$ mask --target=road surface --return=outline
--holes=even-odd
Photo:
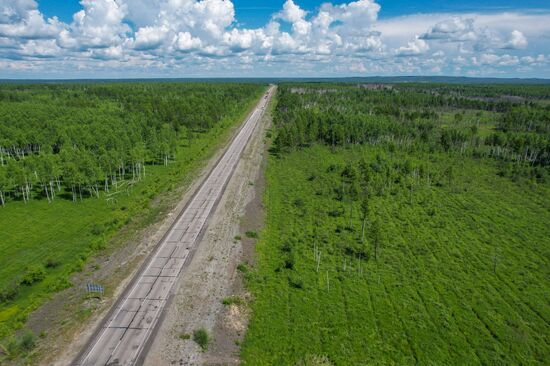
[[[218,162],[168,232],[131,282],[128,288],[117,302],[85,349],[73,364],[81,366],[133,365],[139,364],[149,339],[157,326],[161,315],[190,253],[207,226],[207,221],[223,192],[239,160],[241,155],[264,111],[275,88],[271,86],[266,97],[262,98],[239,132]]]

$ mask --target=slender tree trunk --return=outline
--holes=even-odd
[[[321,252],[319,251],[317,255],[317,262],[316,271],[318,274],[320,265],[321,257]]]
[[[4,194],[1,190],[0,193],[0,201],[2,206],[5,206],[5,201]]]
[[[47,197],[48,203],[51,203],[50,194],[49,196],[48,188],[47,184],[44,184],[43,187]]]
[[[350,195],[350,221],[349,225],[350,229],[353,229],[353,224],[352,220],[353,216],[353,201]]]
[[[50,187],[50,191],[52,200],[54,200],[55,196],[55,191],[54,187],[53,182],[51,179],[49,183]]]
[[[363,218],[362,227],[361,241],[363,244],[364,240],[365,231],[366,223],[366,216]]]
[[[25,190],[26,188],[27,201],[30,201],[30,187],[28,181],[26,183]]]

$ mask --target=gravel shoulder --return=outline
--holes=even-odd
[[[260,124],[256,129],[217,207],[208,224],[208,228],[199,245],[189,266],[185,268],[170,306],[166,310],[165,315],[145,360],[144,365],[239,365],[239,343],[245,334],[249,314],[246,303],[250,298],[244,287],[242,275],[237,268],[239,264],[253,262],[255,240],[244,236],[245,231],[256,231],[261,227],[263,220],[262,198],[264,157],[267,153],[265,135],[271,123],[271,119],[269,106]],[[193,331],[202,328],[206,329],[212,338],[205,353],[192,339]],[[223,305],[222,300],[230,297],[242,299],[243,304]],[[182,339],[189,335],[191,339]]]

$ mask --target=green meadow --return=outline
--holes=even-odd
[[[314,86],[299,96],[281,86],[275,120],[276,134],[266,173],[266,190],[264,198],[267,216],[265,229],[259,234],[256,268],[247,275],[247,284],[253,296],[251,323],[241,350],[244,365],[544,365],[550,360],[550,188],[543,167],[533,176],[534,163],[511,162],[487,153],[492,136],[499,133],[502,112],[479,112],[463,107],[430,108],[437,113],[420,112],[425,116],[407,118],[419,107],[396,101],[395,106],[402,109],[391,118],[379,112],[369,113],[369,99],[406,100],[405,91],[358,92],[355,86],[341,86],[333,92],[326,86]],[[448,139],[449,128],[466,137],[458,144]],[[343,115],[354,108],[354,96],[366,113]],[[474,132],[480,139],[467,137]],[[373,108],[385,108],[374,102]]]
[[[496,168],[490,163],[450,158],[442,155],[414,156],[400,152],[387,157],[387,163],[399,163],[407,159],[426,162],[434,169],[454,163],[456,173],[450,186],[444,177],[429,186],[425,178],[417,180],[411,197],[410,189],[396,185],[385,194],[371,199],[364,242],[361,242],[361,204],[339,201],[333,190],[341,185],[341,172],[348,162],[358,162],[362,157],[372,163],[381,149],[360,147],[334,153],[327,148],[317,146],[292,153],[280,159],[272,158],[269,163],[265,199],[267,210],[267,223],[258,245],[258,269],[248,283],[255,297],[252,307],[254,313],[242,352],[246,365],[295,365],[307,354],[328,357],[335,365],[474,364],[544,364],[550,357],[549,307],[550,190],[547,186],[525,188],[495,174]],[[376,222],[380,229],[379,238],[373,238],[372,227]],[[374,259],[374,240],[379,240],[377,258]]]

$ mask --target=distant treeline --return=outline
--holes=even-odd
[[[3,206],[8,199],[20,199],[26,202],[37,193],[52,201],[58,192],[69,191],[75,201],[85,192],[98,197],[100,190],[108,191],[125,179],[139,180],[146,174],[145,169],[146,164],[167,164],[174,156],[179,143],[192,139],[194,134],[209,130],[224,118],[236,118],[243,105],[261,93],[263,86],[255,84],[203,83],[136,83],[120,84],[54,84],[34,85],[16,84],[0,86],[0,202]]]
[[[484,88],[477,86],[449,85],[432,88],[422,84],[414,85],[359,84],[355,85],[331,84],[303,85],[287,84],[280,87],[275,120],[279,132],[276,141],[276,148],[281,150],[297,148],[316,143],[338,146],[368,143],[373,144],[386,143],[418,149],[457,151],[478,156],[492,156],[504,162],[531,166],[533,174],[539,177],[546,175],[550,166],[550,104],[533,97],[527,98],[519,95],[537,95],[541,97],[550,94],[550,87],[532,86],[495,86]]]

